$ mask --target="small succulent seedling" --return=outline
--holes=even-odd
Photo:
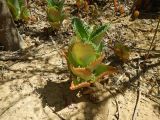
[[[88,2],[88,0],[76,0],[76,4],[78,8],[78,9],[83,8],[86,10],[84,11],[88,11],[89,7]]]
[[[10,10],[12,14],[13,18],[15,21],[20,20],[28,21],[29,19],[30,14],[28,8],[27,9],[28,5],[27,7],[27,1],[25,0],[7,0],[7,3]]]
[[[74,90],[75,89],[82,87],[86,87],[86,84],[83,85],[84,84],[82,83],[87,83],[89,85],[88,83],[93,83],[97,81],[105,75],[108,75],[113,73],[117,70],[114,67],[106,65],[103,63],[102,62],[105,56],[103,50],[103,45],[102,38],[104,37],[105,33],[108,28],[108,25],[104,25],[97,27],[89,27],[89,26],[85,24],[77,18],[74,18],[72,23],[73,25],[74,30],[76,34],[75,38],[74,36],[69,46],[68,50],[65,54],[66,60],[67,58],[68,67],[71,72],[73,81],[70,89]],[[79,84],[83,84],[79,87],[72,87],[76,85],[78,85],[79,86]]]
[[[66,16],[67,15],[63,12],[64,0],[59,1],[61,0],[47,0],[47,11],[46,9],[47,13],[47,17],[49,22],[53,29],[59,29],[62,23]]]
[[[121,61],[122,60],[124,62],[128,61],[130,52],[129,48],[121,43],[115,43],[114,47],[113,48],[115,55],[117,55]]]

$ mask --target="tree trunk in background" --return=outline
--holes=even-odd
[[[6,0],[0,0],[0,50],[9,50],[13,51],[21,49],[23,47],[24,43],[21,37],[20,36],[18,31],[16,27],[12,18],[12,16],[7,5]]]

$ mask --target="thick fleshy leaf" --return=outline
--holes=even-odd
[[[47,0],[47,3],[48,7],[52,7],[53,5],[52,1],[54,0]]]
[[[76,36],[73,36],[71,40],[70,41],[70,45],[73,45],[75,43],[81,42],[80,38]]]
[[[104,60],[105,55],[103,54],[102,54],[98,57],[100,58],[98,58],[89,65],[86,67],[89,68],[92,72],[100,63],[101,65],[103,58]]]
[[[67,18],[67,15],[61,12],[60,19],[61,24],[63,20]]]
[[[51,27],[57,30],[60,29],[61,23],[59,22],[50,22]]]
[[[106,31],[109,27],[109,25],[105,25],[101,26],[94,30],[93,28],[93,31],[90,36],[89,39],[94,43],[97,45],[99,45],[101,43],[102,39],[104,36]]]
[[[53,28],[58,30],[60,27],[63,21],[66,17],[66,14],[62,11],[64,4],[65,0],[47,0],[47,5],[48,3],[47,10],[47,16],[50,23],[52,27]]]
[[[48,7],[55,7],[59,10],[61,11],[63,7],[64,3],[64,0],[47,0]]]
[[[70,49],[69,49],[66,55],[67,61],[69,66],[71,63],[74,67],[78,67],[79,66],[75,59],[73,57]]]
[[[116,55],[124,62],[126,62],[129,58],[130,51],[129,48],[120,43],[116,43],[113,49]]]
[[[21,8],[21,12],[20,16],[23,20],[28,21],[29,20],[29,16],[30,14],[28,9],[26,8],[28,7],[23,7]]]
[[[71,64],[75,67],[78,67],[79,65],[76,60],[76,59],[73,58],[72,53],[72,49],[74,44],[77,43],[81,42],[81,40],[77,37],[76,36],[71,38],[73,39],[71,40],[70,45],[68,49],[69,50],[65,52],[67,62],[69,63],[67,64]]]
[[[88,33],[85,26],[81,20],[77,18],[73,18],[72,22],[74,30],[76,33],[77,37],[78,37],[83,41],[87,41],[88,39]]]
[[[91,62],[95,61],[97,57],[97,54],[93,47],[92,45],[91,47],[91,45],[80,42],[76,43],[74,43],[71,49],[71,53],[73,58],[79,66],[84,67],[88,66]]]
[[[58,11],[59,10],[54,7],[49,7],[47,8],[47,12],[48,20],[51,22],[55,22],[60,21],[61,17],[60,19],[61,15],[60,17],[60,12]]]
[[[103,77],[103,76],[112,74],[118,71],[117,70],[115,67],[114,67],[103,64],[99,64],[95,70],[94,69],[94,74],[96,77],[96,81]]]
[[[103,42],[101,42],[98,47],[98,52],[102,52],[103,50],[104,45]]]
[[[73,74],[87,81],[92,79],[92,73],[89,69],[85,68],[76,68],[71,65],[70,64],[70,68]]]
[[[20,8],[26,6],[26,0],[18,0]]]
[[[58,2],[58,6],[57,4],[59,10],[61,11],[63,8],[65,0],[62,0]]]
[[[29,11],[27,7],[27,4],[25,0],[7,0],[7,3],[10,10],[13,16],[14,20],[17,20],[21,19],[25,21],[28,21],[29,19],[29,14],[30,16]]]
[[[20,7],[18,1],[19,0],[7,0],[7,3],[10,10],[14,19],[17,20],[19,19],[20,13]]]

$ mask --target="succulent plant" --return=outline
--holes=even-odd
[[[82,8],[84,8],[85,11],[88,11],[89,7],[88,2],[90,1],[86,0],[76,0],[76,4],[79,9]]]
[[[113,73],[117,70],[114,67],[106,65],[103,63],[102,62],[105,56],[103,50],[103,45],[102,38],[104,37],[105,33],[108,28],[108,25],[103,25],[99,27],[90,27],[77,18],[73,18],[73,22],[72,22],[74,30],[76,34],[76,36],[72,39],[70,44],[68,50],[65,55],[67,60],[69,70],[70,70],[72,74],[73,84],[76,85],[80,84],[84,82],[92,83],[99,80],[101,78],[105,75],[108,75]],[[70,88],[73,89],[75,88]]]
[[[47,0],[47,8],[46,13],[47,11],[47,17],[49,22],[53,29],[59,29],[63,21],[66,17],[66,14],[63,12],[64,0],[59,1],[61,0]]]
[[[30,14],[28,9],[27,6],[27,1],[23,0],[7,0],[7,3],[9,8],[12,14],[13,18],[13,19],[17,21],[17,20],[21,20],[28,21],[29,19]]]
[[[127,62],[129,60],[130,50],[129,48],[121,43],[115,43],[114,47],[113,48],[115,55],[119,57],[119,59],[123,61],[123,62]]]

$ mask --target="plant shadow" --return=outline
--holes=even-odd
[[[36,90],[41,96],[42,100],[42,104],[44,108],[46,106],[53,107],[55,112],[61,111],[67,107],[72,104],[76,104],[84,101],[85,105],[83,109],[84,112],[83,113],[85,119],[93,119],[100,114],[102,114],[100,110],[98,109],[100,109],[108,103],[109,103],[109,99],[110,100],[114,101],[113,97],[114,98],[120,94],[124,94],[128,89],[130,89],[133,84],[134,83],[144,74],[149,70],[155,67],[160,66],[160,62],[156,62],[158,63],[148,65],[141,71],[137,72],[137,74],[129,79],[129,81],[123,82],[120,88],[116,92],[114,89],[113,94],[110,94],[107,90],[104,92],[108,93],[103,99],[97,102],[94,101],[93,98],[92,99],[90,95],[83,95],[82,97],[78,98],[76,95],[78,94],[79,90],[72,91],[69,89],[70,85],[70,81],[65,82],[61,83],[55,83],[51,81],[48,81],[45,87]],[[80,115],[80,111],[72,114],[71,114],[70,118],[77,116],[79,113]],[[100,94],[99,93],[98,97],[101,97],[103,94],[104,93]],[[107,109],[109,108],[104,108]],[[96,114],[95,112],[96,110]]]
[[[78,91],[74,90],[76,91],[72,91],[68,88],[70,87],[70,83],[69,81],[60,83],[56,83],[51,81],[48,81],[46,85],[42,88],[36,90],[37,92],[38,94],[39,92],[41,99],[42,97],[42,106],[45,107],[46,105],[50,107],[54,107],[55,112],[59,111],[68,106],[74,103],[78,103],[78,102],[86,100],[83,98],[85,97],[80,97],[79,99],[76,95],[78,94]]]

